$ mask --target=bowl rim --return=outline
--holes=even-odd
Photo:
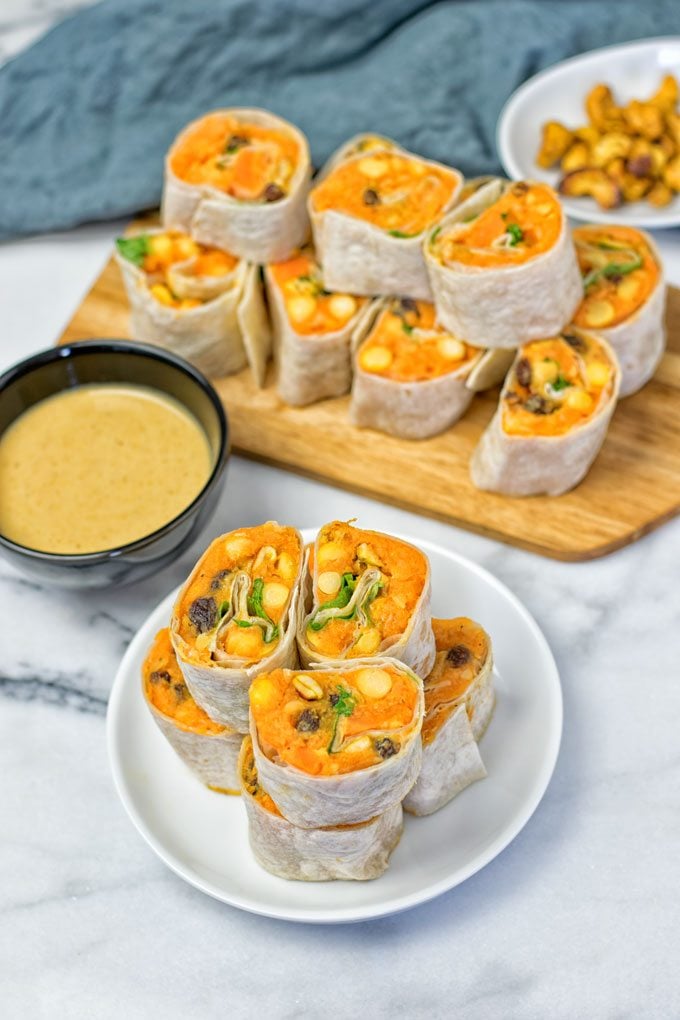
[[[223,471],[230,452],[230,430],[227,414],[216,390],[205,376],[185,359],[166,349],[138,341],[112,338],[90,338],[45,349],[13,365],[0,376],[0,398],[9,386],[35,370],[60,359],[76,358],[84,354],[130,354],[167,364],[189,377],[209,399],[216,413],[220,437],[218,451],[212,471],[202,488],[187,507],[159,528],[137,540],[117,547],[89,553],[61,553],[38,550],[13,541],[0,533],[0,545],[15,553],[33,559],[65,565],[92,565],[120,558],[145,548],[188,518],[211,490]]]

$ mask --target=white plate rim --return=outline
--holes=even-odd
[[[680,35],[669,35],[613,44],[576,54],[538,72],[517,87],[504,104],[498,118],[495,137],[496,147],[502,166],[511,179],[518,180],[524,177],[522,169],[515,160],[510,137],[510,125],[517,107],[521,106],[528,94],[541,87],[547,79],[567,76],[575,65],[588,66],[599,62],[605,55],[615,53],[623,57],[632,52],[648,49],[652,50],[663,45],[680,45]],[[680,225],[680,211],[652,216],[643,212],[633,213],[629,205],[626,210],[625,225],[649,229],[668,229]],[[563,205],[569,216],[583,222],[616,223],[618,210],[607,211],[595,207],[586,210],[567,197],[560,196]]]
[[[466,557],[437,543],[390,530],[392,535],[430,552],[442,555],[475,574],[509,600],[526,622],[550,667],[543,679],[551,693],[551,731],[544,758],[521,809],[485,850],[474,856],[467,867],[460,867],[449,876],[413,892],[392,898],[381,904],[369,904],[364,907],[337,908],[324,912],[302,908],[298,910],[267,908],[239,895],[225,896],[224,891],[195,873],[164,846],[151,830],[135,805],[133,796],[129,793],[115,743],[129,662],[137,657],[141,646],[148,642],[147,630],[152,619],[166,603],[169,611],[180,586],[169,593],[153,608],[135,634],[117,670],[107,708],[106,725],[107,752],[115,789],[127,814],[142,837],[167,867],[186,882],[214,899],[250,913],[275,919],[301,923],[324,924],[356,923],[395,914],[427,902],[453,889],[482,869],[506,849],[528,823],[541,801],[553,775],[561,743],[563,724],[563,700],[558,668],[548,642],[534,618],[518,597],[489,571]],[[318,528],[308,528],[301,531],[306,542],[316,535]]]

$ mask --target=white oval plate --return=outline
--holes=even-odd
[[[428,818],[406,817],[405,831],[386,873],[375,881],[308,883],[282,880],[260,869],[249,851],[245,810],[239,799],[211,792],[192,776],[160,733],[142,698],[140,668],[156,631],[167,625],[176,592],[170,593],[149,616],[129,646],[114,681],[107,716],[108,751],[115,785],[130,818],[155,852],[177,874],[206,893],[233,906],[267,916],[302,922],[333,923],[363,920],[397,912],[430,899],[461,883],[495,858],[523,828],[541,800],[553,771],[561,739],[562,701],[558,670],[545,638],[526,609],[508,589],[484,569],[437,545],[403,536],[430,555],[433,585],[433,613],[437,616],[467,615],[479,621],[492,636],[497,670],[497,707],[480,746],[489,777],[467,788],[445,808]],[[307,542],[315,535],[311,530],[303,533]]]
[[[548,120],[557,120],[572,128],[586,123],[584,100],[591,88],[600,81],[610,86],[617,103],[624,104],[634,98],[646,98],[655,91],[666,73],[680,77],[680,37],[667,37],[602,48],[564,61],[534,76],[515,91],[502,110],[497,127],[497,150],[506,171],[511,178],[542,180],[556,187],[560,177],[560,171],[540,169],[534,161],[539,148],[542,124]],[[665,228],[680,225],[680,195],[676,195],[668,206],[657,209],[643,201],[625,204],[611,211],[603,210],[592,198],[561,198],[569,216],[579,220],[625,224],[636,227]]]

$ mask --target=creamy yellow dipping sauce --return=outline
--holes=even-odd
[[[105,551],[137,540],[162,527],[188,506],[203,488],[213,467],[209,442],[197,420],[175,400],[157,391],[142,386],[101,383],[72,388],[41,401],[20,416],[0,438],[0,533],[14,542],[40,551],[69,554]]]

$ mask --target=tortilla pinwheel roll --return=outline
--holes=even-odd
[[[259,782],[251,738],[245,736],[239,762],[239,776],[249,824],[249,840],[255,859],[266,870],[279,877],[291,880],[320,881],[339,879],[348,880],[369,880],[379,877],[387,868],[390,855],[400,839],[403,828],[403,811],[399,802],[392,805],[383,814],[361,823],[313,829],[295,826],[283,817],[272,799]]]
[[[406,298],[393,298],[383,302],[373,326],[357,350],[349,419],[358,426],[370,427],[407,439],[422,439],[444,431],[464,414],[473,396],[467,382],[472,371],[484,354],[439,326],[433,304]]]
[[[210,377],[238,373],[249,361],[259,385],[263,383],[265,365],[270,353],[271,339],[257,267],[251,266],[227,252],[200,244],[184,233],[155,229],[120,238],[116,241],[116,258],[126,289],[131,308],[131,333],[135,339],[162,346],[185,358]]]
[[[266,267],[265,274],[270,310],[273,323],[275,355],[278,375],[277,388],[284,401],[297,407],[330,397],[339,396],[349,391],[352,377],[351,354],[351,340],[356,331],[360,330],[369,306],[367,299],[341,293],[330,293],[324,289],[319,268],[312,249],[304,248],[289,260]]]
[[[577,485],[587,473],[604,441],[619,392],[620,372],[615,354],[605,340],[570,326],[558,336],[526,344],[520,349],[502,390],[498,408],[474,451],[471,463],[471,480],[479,488],[516,496],[543,494],[560,495]]]
[[[398,149],[381,148],[340,161],[310,192],[309,209],[317,254],[322,265],[324,286],[329,290],[364,295],[399,295],[431,301],[431,291],[422,251],[422,242],[425,231],[439,221],[456,200],[463,179],[457,170]]]
[[[250,732],[259,781],[288,821],[305,829],[367,822],[403,800],[415,781],[421,766],[422,748],[420,737],[424,706],[422,682],[411,670],[393,658],[356,661],[350,666],[309,671],[279,670],[258,676],[250,690]]]
[[[462,617],[449,620],[433,619],[432,624],[437,646],[437,655],[434,668],[424,682],[425,700],[425,714],[422,731],[423,761],[418,779],[404,801],[404,809],[416,815],[428,815],[440,809],[470,784],[485,777],[487,773],[478,748],[478,742],[487,728],[495,703],[492,679],[493,660],[490,639],[483,629],[469,618]]]
[[[575,325],[594,332],[608,341],[616,353],[621,369],[621,397],[637,392],[653,376],[665,349],[666,339],[664,318],[666,290],[661,259],[651,237],[644,232],[625,226],[592,225],[575,228],[573,236],[584,282],[584,298],[573,319]]]
[[[311,172],[308,144],[305,137],[294,125],[262,109],[233,108],[214,111],[189,124],[174,141],[166,157],[162,212],[163,225],[189,232],[198,242],[222,248],[254,263],[268,263],[287,258],[307,239],[309,228],[306,202]]]
[[[318,533],[305,576],[297,638],[301,661],[306,666],[340,664],[369,656],[390,656],[403,662],[423,678],[428,674],[434,661],[435,645],[432,632],[430,607],[431,589],[429,560],[419,549],[404,541],[382,533],[357,528],[347,522],[335,521],[323,526]]]
[[[157,725],[177,754],[197,777],[210,788],[219,792],[238,794],[240,790],[237,763],[243,735],[214,721],[196,704],[185,683],[172,646],[168,627],[158,632],[142,668],[142,686],[144,698]]]
[[[527,341],[553,335],[569,322],[581,301],[583,288],[577,261],[566,218],[556,193],[547,185],[522,181],[510,184],[498,179],[482,187],[431,231],[423,246],[438,317],[443,326],[472,344],[490,348],[514,348]]]
[[[185,681],[195,700],[214,720],[244,733],[248,731],[248,690],[252,679],[260,673],[280,667],[294,667],[297,663],[295,625],[304,557],[302,538],[297,530],[271,521],[259,526],[239,529],[214,540],[200,559],[180,592],[174,607],[171,623],[171,637]]]

